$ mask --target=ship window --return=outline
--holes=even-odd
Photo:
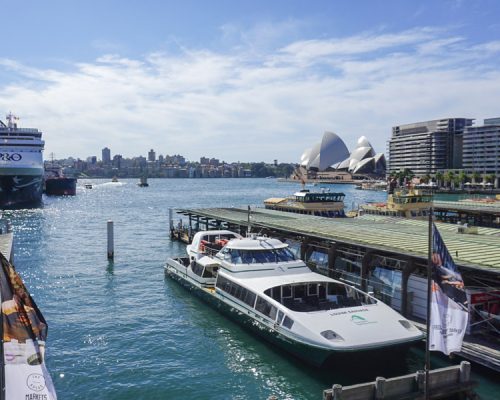
[[[203,270],[203,266],[197,263],[194,263],[194,265],[192,265],[192,270],[196,275],[201,276],[202,276]]]
[[[279,309],[278,314],[277,322],[279,325],[282,321],[284,316],[284,313],[280,310]]]
[[[216,277],[218,268],[218,266],[206,266],[204,271],[202,277],[207,278],[209,278]]]
[[[257,301],[255,307],[256,310],[269,317],[274,320],[276,319],[277,309],[277,308],[273,306],[266,300],[258,296]]]
[[[219,275],[217,279],[216,286],[218,288],[245,303],[252,307],[254,306],[256,295],[252,292],[236,283],[231,281],[224,277]]]
[[[286,286],[282,286],[282,297],[285,298],[291,298],[292,296],[292,289],[290,285],[284,285]]]
[[[305,289],[306,291],[305,285],[296,285],[298,286],[294,286],[294,298],[296,299],[300,299],[304,297],[305,295]]]
[[[287,328],[290,329],[291,329],[294,323],[294,321],[292,319],[287,316],[286,315],[282,323],[282,326]]]
[[[308,294],[309,296],[313,295],[317,295],[318,292],[317,291],[318,289],[317,284],[309,284],[308,287]]]
[[[281,249],[263,250],[248,250],[230,249],[231,262],[235,264],[242,264],[265,263],[286,262],[295,260],[296,258],[292,251],[287,248],[279,248]]]

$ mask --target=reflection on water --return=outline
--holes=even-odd
[[[280,399],[319,399],[322,391],[335,383],[350,384],[384,374],[393,375],[419,369],[423,366],[423,351],[417,347],[410,351],[401,365],[379,363],[389,370],[363,365],[336,365],[324,371],[304,366],[302,362],[270,346],[203,303],[177,284],[164,278],[163,263],[168,256],[183,254],[185,245],[169,240],[168,209],[179,207],[262,206],[263,199],[289,195],[300,188],[298,184],[280,183],[266,179],[150,179],[147,191],[137,186],[135,180],[125,180],[115,183],[93,180],[79,180],[77,196],[45,198],[43,209],[7,211],[3,215],[11,220],[15,236],[15,265],[48,322],[47,363],[60,399],[169,399],[202,397],[208,399],[264,399],[273,393]],[[354,190],[353,185],[329,185],[331,191],[344,191],[346,205],[385,200],[386,193]],[[106,221],[114,220],[115,257],[113,263],[107,260]],[[433,364],[449,363],[433,356]],[[496,385],[481,377],[483,386]],[[85,183],[92,183],[94,189],[84,189]]]

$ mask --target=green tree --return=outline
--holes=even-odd
[[[438,171],[435,176],[437,182],[437,186],[440,187],[442,186],[443,179],[443,175],[442,173]]]
[[[473,181],[474,183],[478,183],[478,179],[479,180],[481,176],[479,172],[477,171],[473,171],[472,176]]]
[[[454,175],[453,171],[446,171],[444,174],[443,179],[446,184],[447,187],[449,183],[451,187],[452,182],[453,183],[455,173]]]
[[[460,188],[464,189],[463,188],[463,187],[468,178],[467,174],[462,170],[463,171],[460,171],[457,177],[458,179],[457,185],[460,185]]]

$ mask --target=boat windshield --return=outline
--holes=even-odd
[[[234,264],[251,264],[268,263],[287,262],[296,260],[295,255],[287,248],[267,249],[251,250],[239,249],[223,248],[218,256]]]
[[[339,282],[305,282],[296,284],[276,286],[266,290],[264,293],[293,311],[304,312],[310,312],[363,306],[377,303],[376,300],[359,290]]]

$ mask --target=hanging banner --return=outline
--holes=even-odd
[[[430,330],[429,335],[429,347],[431,351],[440,351],[448,355],[453,352],[457,352],[461,350],[463,338],[467,327],[469,314],[467,296],[464,289],[464,284],[461,275],[447,249],[434,223],[432,226],[433,235],[432,246],[432,284]]]
[[[5,399],[12,400],[56,400],[57,398],[52,381],[44,363],[45,343],[47,335],[47,325],[43,316],[28,292],[18,274],[4,256],[0,254],[1,267],[0,274],[0,290],[3,327],[3,346]]]

